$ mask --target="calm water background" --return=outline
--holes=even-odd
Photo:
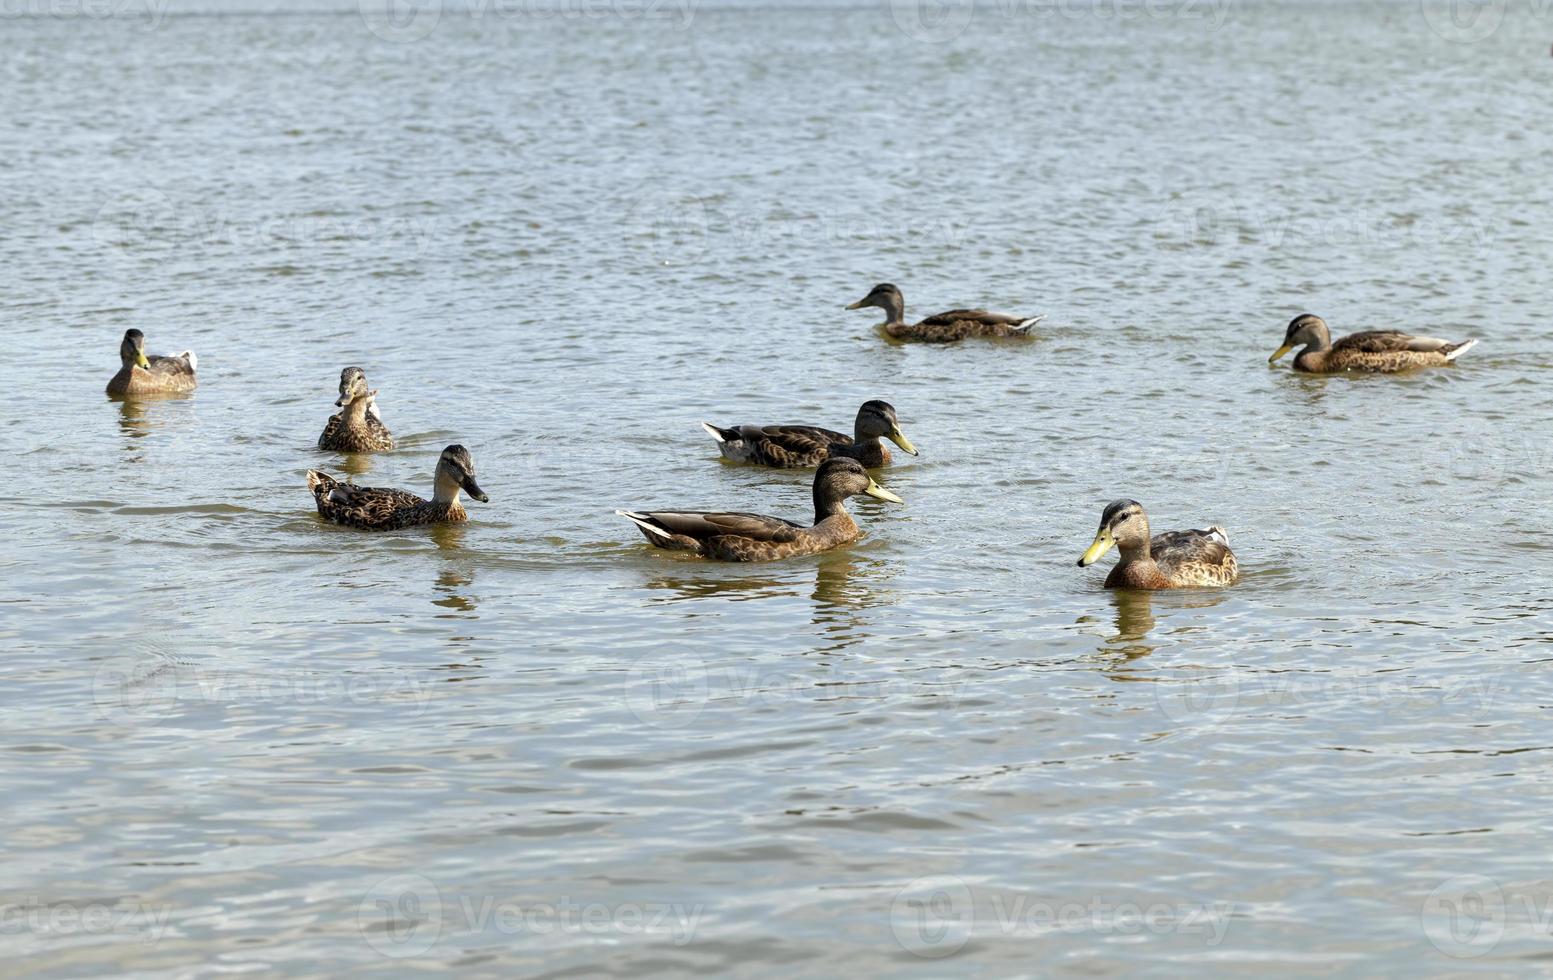
[[[0,267],[10,387],[0,445],[13,470],[4,499],[0,936],[8,973],[157,975],[413,973],[453,965],[486,975],[718,971],[827,974],[1513,971],[1549,956],[1550,652],[1550,435],[1548,11],[1512,2],[1471,23],[1417,7],[1182,4],[1112,7],[607,8],[599,17],[447,4],[440,17],[386,21],[343,15],[38,17],[0,19]],[[884,473],[906,506],[855,502],[864,541],[823,557],[739,568],[683,560],[648,548],[614,508],[702,505],[806,516],[808,476],[723,465],[696,421],[847,424],[869,397],[891,400],[922,454]],[[1075,563],[1108,499],[1141,499],[1159,528],[1225,524],[1247,576],[1224,593],[1115,596]],[[373,536],[321,524],[302,483],[309,466],[425,491],[438,450],[456,440],[471,448],[490,498],[466,526]],[[1390,379],[1307,379],[1264,365],[1290,316],[1308,308],[1342,331],[1387,326],[1484,341],[1456,369]],[[1033,345],[890,346],[848,304],[879,279],[900,283],[915,314],[969,303],[1051,316]],[[121,405],[102,396],[125,328],[144,329],[151,351],[197,350],[202,386],[188,399]],[[364,366],[402,448],[355,461],[313,449],[345,364]]]

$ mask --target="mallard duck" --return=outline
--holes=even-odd
[[[342,371],[339,383],[340,398],[334,403],[343,410],[330,418],[318,440],[319,449],[344,452],[367,452],[392,450],[395,444],[391,433],[382,422],[376,404],[377,391],[369,389],[363,370],[358,367],[347,367]]]
[[[1224,586],[1232,584],[1238,579],[1238,565],[1223,528],[1215,525],[1206,529],[1165,532],[1151,537],[1148,520],[1141,505],[1133,500],[1122,499],[1113,502],[1105,508],[1094,541],[1077,563],[1081,568],[1093,564],[1115,545],[1119,550],[1121,559],[1108,575],[1104,583],[1107,588],[1162,589]]]
[[[1391,373],[1425,367],[1449,364],[1477,344],[1476,338],[1458,342],[1410,335],[1396,331],[1369,331],[1352,334],[1333,342],[1327,325],[1321,317],[1302,313],[1288,324],[1283,345],[1268,359],[1273,364],[1296,347],[1304,347],[1293,361],[1296,371],[1311,373],[1338,373],[1349,371],[1376,373]]]
[[[904,299],[899,289],[894,284],[882,283],[877,285],[862,299],[846,307],[849,311],[871,306],[883,309],[888,316],[883,329],[894,339],[941,343],[957,341],[969,337],[1027,337],[1034,325],[1044,318],[1045,313],[1026,318],[980,310],[963,309],[949,311],[931,316],[915,324],[906,324]]]
[[[892,457],[880,440],[886,437],[913,456],[919,453],[901,431],[893,405],[872,399],[861,406],[855,419],[853,436],[818,427],[801,425],[745,425],[725,429],[702,421],[702,426],[717,442],[722,455],[731,460],[781,468],[803,468],[816,466],[828,458],[849,458],[857,460],[867,469],[886,466]]]
[[[704,557],[726,561],[751,561],[777,559],[820,552],[855,541],[862,533],[844,506],[846,498],[862,493],[883,500],[902,503],[901,498],[879,486],[856,459],[836,458],[822,462],[813,481],[814,524],[808,527],[785,519],[752,514],[690,511],[616,512],[634,522],[648,541],[658,548],[690,551]]]
[[[144,337],[139,329],[129,329],[125,334],[120,346],[121,369],[107,384],[107,394],[117,396],[124,396],[186,392],[195,388],[197,359],[192,351],[184,351],[176,355],[159,355],[147,356],[144,352]]]
[[[359,487],[338,481],[320,471],[308,470],[307,481],[320,514],[335,523],[371,530],[388,530],[444,522],[461,522],[467,520],[467,514],[460,501],[460,490],[483,503],[489,499],[476,483],[474,465],[470,455],[462,445],[450,445],[443,450],[435,471],[433,500],[428,501],[404,490],[384,488]]]

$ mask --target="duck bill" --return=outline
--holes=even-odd
[[[1115,540],[1108,529],[1102,529],[1096,536],[1093,542],[1076,564],[1081,567],[1086,567],[1097,561],[1115,544]]]
[[[1282,346],[1269,357],[1268,363],[1275,363],[1294,349],[1294,345],[1290,344],[1286,344]]]
[[[863,491],[867,495],[882,500],[897,503],[905,503],[903,499],[895,494],[881,487],[874,481],[870,480],[869,486]]]
[[[482,502],[488,502],[488,495],[482,491],[473,477],[467,477],[461,484],[463,488],[471,497]]]
[[[136,351],[136,363],[140,368],[149,370],[151,366],[149,360],[143,351]]]
[[[466,477],[462,482],[462,488],[473,498],[483,503],[488,502],[489,498],[480,488],[473,477]]]
[[[887,437],[904,451],[911,455],[915,456],[919,455],[918,451],[900,430],[898,426],[892,428],[892,430]]]
[[[865,298],[850,304],[844,308],[847,310],[856,310],[864,308],[866,304],[866,296]]]

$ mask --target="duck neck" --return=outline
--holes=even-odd
[[[1133,544],[1124,546],[1119,544],[1120,565],[1138,565],[1144,567],[1154,567],[1155,563],[1152,556],[1149,536],[1145,535],[1141,543]]]
[[[885,311],[887,323],[893,325],[904,323],[904,301],[902,296],[897,294],[883,297],[882,307]]]
[[[817,526],[831,516],[846,515],[845,498],[836,495],[827,488],[816,486],[813,492],[813,499],[815,511],[815,518],[814,522]]]
[[[365,424],[366,415],[370,407],[370,398],[362,397],[351,400],[345,408],[345,421],[355,428]]]
[[[435,480],[433,502],[455,509],[459,504],[461,488],[459,483],[450,476],[438,471]]]

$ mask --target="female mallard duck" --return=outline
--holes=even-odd
[[[348,367],[342,371],[339,386],[340,397],[335,404],[343,410],[330,418],[318,440],[319,449],[344,452],[367,452],[392,450],[395,445],[392,435],[382,422],[374,400],[378,391],[370,390],[363,371],[358,367]]]
[[[144,352],[144,337],[139,329],[130,329],[125,334],[120,347],[121,369],[107,384],[107,395],[126,396],[187,392],[195,388],[197,359],[192,350],[166,356],[156,355],[148,357]]]
[[[1225,586],[1232,584],[1239,578],[1237,561],[1228,544],[1227,533],[1217,525],[1201,530],[1165,532],[1151,538],[1148,520],[1141,505],[1135,500],[1112,501],[1105,509],[1094,542],[1077,562],[1082,568],[1094,563],[1114,545],[1119,549],[1121,559],[1108,575],[1104,583],[1107,588],[1163,589]]]
[[[941,343],[957,341],[969,337],[1028,337],[1031,329],[1045,314],[1027,318],[978,310],[953,310],[931,316],[915,324],[907,324],[904,319],[905,305],[901,291],[893,284],[883,283],[874,286],[864,298],[846,307],[849,311],[874,306],[884,310],[888,319],[883,326],[886,333],[894,339]]]
[[[902,504],[900,497],[878,486],[859,462],[851,459],[837,458],[823,461],[815,475],[812,492],[815,511],[814,525],[808,527],[783,519],[746,513],[671,511],[640,512],[616,511],[636,524],[647,541],[660,548],[695,552],[699,556],[726,561],[751,561],[777,559],[820,552],[857,540],[862,532],[845,508],[844,500],[859,493]]]
[[[1349,371],[1376,373],[1391,373],[1425,367],[1447,365],[1477,344],[1476,338],[1456,343],[1434,338],[1414,336],[1396,331],[1367,331],[1346,336],[1333,343],[1325,320],[1312,314],[1303,314],[1294,318],[1288,326],[1283,344],[1268,360],[1273,364],[1296,347],[1305,347],[1294,359],[1295,370],[1308,373],[1338,373]]]
[[[474,464],[468,452],[461,445],[451,445],[444,449],[436,467],[433,499],[428,501],[406,491],[396,489],[360,487],[340,482],[319,471],[308,470],[307,481],[320,514],[335,523],[371,530],[390,530],[442,522],[461,522],[467,520],[467,514],[460,501],[461,489],[483,503],[489,499],[476,483]]]
[[[886,437],[912,456],[918,452],[900,430],[894,407],[885,402],[872,399],[861,406],[855,419],[853,436],[818,427],[801,425],[745,425],[723,429],[706,422],[700,423],[717,441],[722,455],[731,460],[781,468],[804,468],[818,465],[828,458],[852,458],[867,468],[883,467],[890,462],[890,454],[880,441]]]

